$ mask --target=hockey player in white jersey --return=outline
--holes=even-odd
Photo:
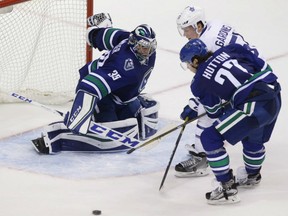
[[[189,40],[197,38],[201,39],[206,44],[208,51],[214,52],[224,46],[231,44],[240,44],[257,56],[259,56],[259,51],[253,46],[244,40],[243,36],[236,32],[233,27],[220,21],[214,21],[206,22],[205,15],[203,8],[192,6],[188,6],[181,12],[176,21],[178,30],[181,36],[185,37]],[[205,153],[199,138],[204,128],[210,127],[214,120],[210,118],[206,115],[198,120],[195,135],[195,144],[189,145],[190,144],[185,145],[192,157],[180,163],[175,166],[176,176],[179,177],[185,177],[204,176],[208,174],[208,165]],[[181,115],[181,119],[190,118],[195,118],[197,115],[205,112],[203,106],[198,102],[196,98],[191,98],[188,105],[184,109]]]

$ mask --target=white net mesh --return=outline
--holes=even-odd
[[[6,102],[10,101],[10,96],[6,97],[6,93],[17,92],[40,102],[54,104],[63,103],[73,98],[75,89],[78,79],[78,70],[86,63],[86,43],[85,39],[86,35],[87,0],[32,0],[24,3],[13,5],[12,11],[4,13],[0,14],[0,45],[1,49],[0,56],[0,102]]]

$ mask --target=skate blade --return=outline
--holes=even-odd
[[[224,198],[223,198],[219,200],[207,200],[207,203],[211,205],[220,205],[235,204],[240,202],[241,201],[239,197],[237,196],[239,195],[235,195],[233,196],[229,196],[228,200],[227,200]]]
[[[175,176],[179,178],[183,178],[196,177],[201,177],[209,175],[209,171],[207,170],[201,170],[203,171],[192,172],[194,173],[190,172],[175,172]]]

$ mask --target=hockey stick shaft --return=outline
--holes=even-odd
[[[203,113],[197,116],[197,117],[190,120],[186,121],[183,123],[168,130],[169,131],[163,132],[164,133],[157,135],[159,136],[152,137],[154,138],[147,140],[149,141],[144,142],[141,144],[133,148],[130,149],[125,153],[130,154],[136,150],[152,143],[176,130],[180,128],[184,128],[182,127],[185,126],[190,123],[196,120],[197,120],[207,114],[205,113]]]
[[[122,133],[118,132],[103,125],[91,121],[89,128],[89,132],[96,134],[103,137],[108,138],[121,143],[122,144],[130,148],[132,148],[140,144],[141,142],[137,139],[127,136]],[[11,96],[16,98],[24,102],[29,103],[42,108],[59,115],[63,117],[64,113],[42,104],[34,101],[24,96],[20,95],[16,93],[11,93]]]
[[[59,111],[44,105],[35,101],[33,101],[33,100],[18,94],[13,92],[12,94],[11,92],[11,96],[16,98],[24,102],[29,103],[34,105],[45,109],[55,114],[57,114],[61,116],[65,116],[63,115],[65,114]]]
[[[175,146],[172,153],[164,174],[160,185],[159,190],[160,191],[163,186],[167,176],[169,170],[173,159],[176,152],[178,146],[182,137],[184,131],[187,124],[183,124],[183,125],[178,136],[176,141]],[[187,122],[186,120],[185,122]]]

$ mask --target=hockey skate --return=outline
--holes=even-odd
[[[234,177],[227,182],[222,182],[217,188],[210,192],[206,193],[207,204],[216,205],[231,204],[240,202],[240,200],[237,194],[238,194],[237,185],[235,182]]]
[[[175,176],[178,177],[194,177],[205,176],[209,174],[208,165],[208,163],[206,155],[204,152],[198,153],[197,153],[191,149],[189,151],[192,157],[191,158],[180,163],[175,166],[175,172],[176,170]],[[192,147],[193,149],[193,144]]]
[[[261,182],[261,178],[262,178],[260,173],[252,174],[248,174],[245,169],[245,167],[240,167],[237,169],[236,182],[239,187],[248,187],[246,188],[252,187],[257,185]]]
[[[49,154],[49,148],[50,147],[46,146],[43,135],[42,137],[32,140],[33,147],[34,147],[36,151],[40,154]]]

